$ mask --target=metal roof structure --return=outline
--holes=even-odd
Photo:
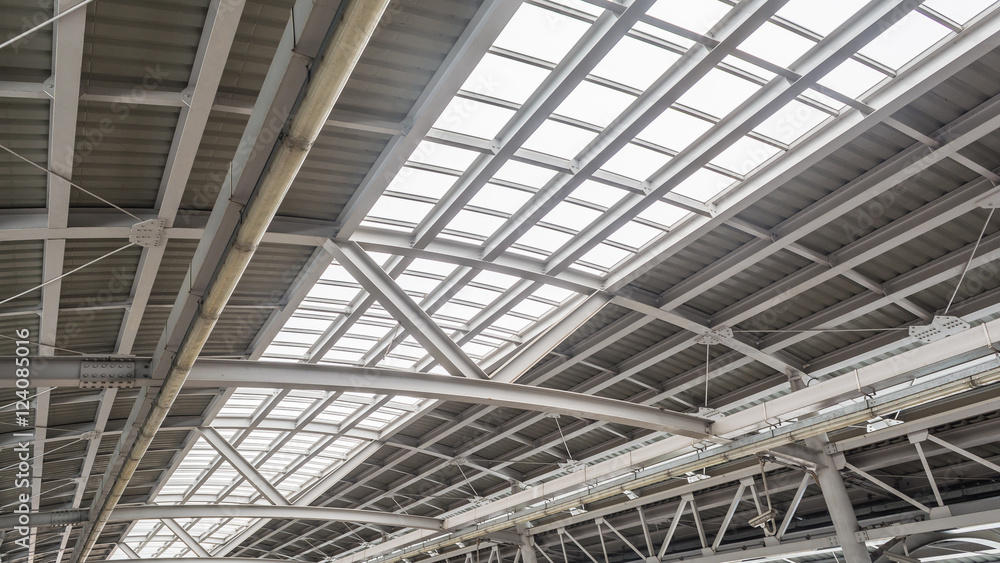
[[[0,0],[0,563],[162,562],[467,563],[1000,562],[1000,217],[1000,3],[984,0],[346,0]]]

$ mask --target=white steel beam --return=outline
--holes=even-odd
[[[160,518],[164,525],[172,532],[199,557],[211,557],[208,551],[182,526],[172,518]]]
[[[42,499],[45,495],[43,489],[44,461],[48,423],[50,412],[51,392],[54,388],[44,387],[35,387],[36,395],[34,399],[34,445],[31,452],[32,458],[31,481],[31,498],[30,505],[32,511],[38,511]],[[37,527],[30,527],[28,561],[33,561],[37,551]]]
[[[78,101],[86,21],[86,9],[78,9],[53,23],[52,65],[53,71],[52,101],[50,105],[48,149],[48,167],[53,173],[47,174],[47,188],[48,228],[66,228],[71,195],[71,182],[74,166],[77,117],[79,105]],[[62,281],[58,280],[42,288],[42,308],[38,339],[40,343],[39,354],[45,356],[52,355],[56,344],[61,287]],[[61,239],[45,240],[42,277],[45,282],[63,275],[63,269],[66,241]],[[52,5],[56,16],[80,4],[80,0],[57,0]]]
[[[118,542],[117,547],[130,559],[136,560],[141,558],[133,549],[123,542]]]
[[[354,242],[331,243],[327,247],[339,264],[403,326],[450,374],[467,378],[486,379],[486,375],[478,365],[442,330],[440,326],[401,289],[392,277],[383,270]]]
[[[208,361],[195,364],[188,379],[188,388],[211,387],[255,387],[309,389],[321,389],[331,391],[353,391],[440,399],[559,413],[577,417],[591,418],[696,437],[709,436],[707,421],[698,417],[591,395],[496,381],[368,368],[341,368],[303,364],[271,363],[254,363],[243,361]]]
[[[286,506],[290,504],[286,498],[251,464],[240,454],[238,450],[214,429],[209,427],[202,427],[197,430],[212,447],[216,449],[225,460],[272,503],[278,505]]]
[[[187,90],[191,97],[182,106],[161,181],[157,201],[157,218],[165,220],[166,227],[172,227],[178,211],[216,95],[246,0],[213,0],[209,8]],[[133,281],[130,300],[132,304],[127,310],[120,327],[116,349],[117,354],[126,355],[130,354],[167,245],[164,241],[158,246],[143,249],[138,270]]]
[[[95,418],[94,427],[95,436],[88,441],[86,452],[81,467],[80,476],[75,488],[72,504],[72,509],[80,508],[100,445],[105,428],[117,395],[117,388],[103,389]],[[72,531],[72,525],[65,527],[56,559],[56,563],[61,563],[64,554]]]

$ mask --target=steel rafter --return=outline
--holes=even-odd
[[[190,94],[190,99],[182,105],[157,197],[157,218],[164,220],[166,227],[173,227],[215,99],[243,11],[246,0],[213,0],[206,19],[186,92]],[[167,245],[165,241],[158,246],[143,249],[138,270],[133,281],[130,299],[131,303],[121,323],[116,348],[116,354],[126,355],[130,354]]]
[[[67,226],[71,195],[70,181],[73,175],[80,80],[84,45],[84,34],[86,23],[86,9],[79,9],[53,23],[52,69],[52,101],[50,105],[48,147],[48,167],[52,172],[47,175],[47,228],[63,228]],[[42,288],[42,307],[38,339],[40,343],[39,354],[45,356],[53,355],[56,344],[61,288],[62,281],[58,280]],[[44,282],[63,275],[66,241],[61,239],[45,240],[42,276]],[[55,1],[52,5],[55,15],[68,11],[81,2],[74,0]]]

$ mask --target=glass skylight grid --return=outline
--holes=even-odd
[[[325,423],[338,423],[371,409],[375,395],[363,393],[344,393],[336,396],[320,391],[296,390],[281,396],[267,389],[237,389],[220,412],[231,420],[235,417],[254,417],[256,428],[247,433],[233,428],[218,428],[218,432],[235,446],[240,455],[250,463],[287,498],[292,499],[320,477],[331,471],[348,458],[353,450],[367,443],[368,439],[310,432],[307,425],[299,432],[269,429],[269,425]],[[198,439],[153,501],[159,504],[175,504],[183,502],[214,503],[253,503],[266,502],[260,493],[238,473],[204,439]],[[150,557],[183,556],[190,549],[158,522],[139,521],[130,531],[124,541]],[[222,544],[251,523],[252,519],[220,519],[181,520],[182,525],[207,548]],[[383,399],[381,405],[358,422],[357,432],[378,431],[420,405],[424,400],[402,397],[391,400]],[[322,410],[316,407],[329,403]],[[334,425],[328,432],[337,431]]]

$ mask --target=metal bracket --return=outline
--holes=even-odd
[[[135,361],[106,359],[104,360],[84,360],[81,365],[80,378],[80,388],[96,389],[119,388],[130,388],[134,385],[136,373]]]
[[[159,247],[164,241],[165,219],[151,219],[132,225],[129,237],[129,241],[144,247]]]
[[[710,331],[704,334],[698,336],[695,340],[698,344],[716,345],[733,339],[733,332],[731,328],[723,326]]]
[[[958,317],[950,316],[935,315],[929,325],[917,326],[913,326],[909,327],[909,335],[914,338],[924,343],[930,343],[964,331],[970,328],[969,324]]]

